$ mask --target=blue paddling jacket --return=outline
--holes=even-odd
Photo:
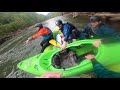
[[[77,28],[71,24],[67,22],[68,23],[64,23],[63,26],[61,30],[65,38],[65,39],[63,40],[67,42],[69,37],[72,33],[72,30]]]
[[[81,37],[82,39],[89,38],[101,38],[108,37],[112,37],[120,41],[120,37],[116,31],[115,33],[115,30],[111,27],[108,26],[104,24],[101,25],[95,29],[92,28],[90,24],[88,24],[88,26],[87,24],[83,30],[82,29]]]

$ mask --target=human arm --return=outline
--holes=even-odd
[[[25,42],[26,44],[30,41],[34,39],[31,37],[29,37]]]
[[[86,35],[88,35],[89,31],[91,28],[90,24],[88,24],[81,30],[80,35],[80,40],[87,39]]]
[[[63,29],[64,41],[67,42],[68,42],[68,39],[70,35],[70,27],[67,23],[66,25],[64,25]]]
[[[63,50],[65,49],[68,43],[68,39],[70,34],[70,26],[69,25],[65,25],[64,27],[63,34],[61,34],[63,43],[60,48]]]
[[[48,34],[49,34],[49,30],[45,28],[42,29],[38,32],[29,38],[27,39],[29,40],[25,41],[26,44],[30,41],[35,39],[43,35]]]
[[[88,24],[80,31],[83,33],[88,33],[88,29],[92,28],[91,27],[91,26],[92,25]]]
[[[88,60],[91,60],[93,67],[93,69],[98,79],[99,78],[120,78],[120,73],[118,73],[111,71],[107,69],[100,63],[96,60],[94,55],[90,54],[85,56]]]
[[[40,76],[39,76],[35,78],[61,78],[62,77],[62,73],[60,72],[48,72]]]
[[[49,34],[51,32],[46,28],[41,28],[43,29],[39,30],[40,31],[31,37],[34,39],[35,39],[43,35]]]
[[[66,47],[68,43],[65,41],[63,41],[63,44],[59,47],[63,50],[65,50]]]

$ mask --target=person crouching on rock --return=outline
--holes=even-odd
[[[45,48],[49,45],[50,45],[49,40],[53,39],[53,34],[51,30],[47,27],[43,27],[43,25],[39,23],[35,25],[35,28],[39,29],[38,30],[38,32],[34,35],[27,39],[29,40],[25,41],[26,44],[30,41],[35,39],[41,36],[44,38],[42,42],[40,44],[42,48],[41,52],[43,52]]]

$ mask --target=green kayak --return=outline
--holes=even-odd
[[[36,75],[41,75],[47,72],[61,72],[63,73],[63,77],[73,76],[75,75],[79,75],[85,73],[87,73],[93,71],[93,67],[91,61],[84,58],[82,59],[84,60],[79,60],[82,62],[80,62],[76,65],[72,67],[66,68],[56,68],[53,64],[53,59],[56,54],[62,51],[61,50],[60,48],[56,48],[58,49],[51,50],[37,55],[25,60],[18,63],[17,67],[29,73]],[[97,39],[91,39],[87,40],[82,40],[71,43],[67,45],[67,49],[68,49],[75,52],[77,56],[81,56],[92,51],[95,55],[96,60],[102,64],[108,69],[116,72],[120,72],[120,42],[114,41],[114,40],[109,43],[106,43],[102,44],[97,48],[92,45],[92,43]]]

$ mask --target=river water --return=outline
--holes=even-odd
[[[41,46],[40,48],[40,42],[42,41],[42,37],[40,37],[32,41],[27,44],[24,43],[27,39],[28,38],[32,35],[36,33],[36,30],[33,29],[36,29],[32,26],[28,28],[19,33],[18,35],[5,42],[1,45],[0,46],[0,78],[33,78],[36,76],[31,74],[30,74],[23,71],[17,68],[17,64],[21,61],[38,54],[40,53]],[[55,26],[55,21],[58,19],[60,19],[64,21],[64,22],[68,22],[67,21],[72,23],[77,27],[80,29],[81,29],[87,24],[89,20],[88,21],[88,17],[84,16],[80,16],[76,18],[74,18],[71,16],[60,16],[46,21],[42,23],[45,25],[43,26],[47,26],[52,30],[53,30]],[[119,23],[110,24],[112,23],[109,24],[115,26],[117,29],[120,28],[119,25]],[[116,27],[117,25],[119,27]]]

